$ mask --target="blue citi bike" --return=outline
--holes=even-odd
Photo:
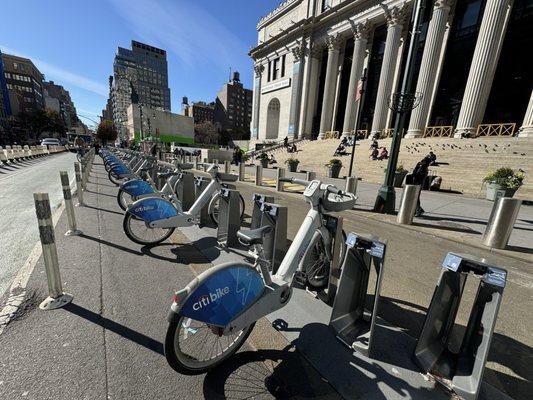
[[[303,194],[310,208],[277,271],[273,275],[270,263],[264,259],[261,245],[264,237],[271,230],[269,226],[247,231],[238,231],[239,240],[244,244],[256,247],[254,264],[242,263],[227,263],[215,266],[196,277],[184,288],[175,293],[168,317],[169,322],[164,349],[167,361],[172,368],[182,374],[190,375],[203,373],[215,367],[235,353],[247,339],[258,319],[285,306],[290,301],[294,281],[301,281],[303,275],[310,282],[324,284],[328,271],[318,268],[316,262],[307,258],[314,258],[314,251],[321,242],[326,261],[332,262],[331,247],[333,234],[327,225],[326,212],[337,212],[352,209],[356,200],[354,194],[346,193],[332,186],[314,180],[309,182]],[[308,182],[295,179],[288,180],[302,184]],[[346,253],[345,246],[341,251],[341,259]]]

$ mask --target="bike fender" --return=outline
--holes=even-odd
[[[253,266],[243,263],[226,263],[214,267],[195,278],[186,289],[176,294],[188,292],[188,296],[176,306],[172,307],[171,314],[178,312],[182,315],[203,322],[222,327],[226,326],[236,317],[247,309],[261,297],[265,287],[262,277]]]
[[[120,187],[123,191],[129,194],[134,197],[138,197],[142,195],[153,193],[155,192],[151,185],[147,182],[143,180],[138,179],[134,179],[121,184]]]
[[[132,173],[127,167],[121,164],[119,164],[112,167],[111,166],[111,171],[117,175],[120,176],[131,175]]]
[[[127,211],[137,217],[149,223],[154,221],[173,217],[177,215],[177,209],[168,201],[158,197],[149,197],[147,198],[143,198],[136,201],[128,207]]]

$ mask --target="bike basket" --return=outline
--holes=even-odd
[[[322,204],[323,208],[327,211],[334,212],[338,212],[352,209],[355,205],[356,201],[356,197],[352,195],[340,195],[329,193],[326,196],[322,198]]]

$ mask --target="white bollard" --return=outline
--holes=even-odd
[[[84,206],[83,197],[83,188],[81,175],[80,170],[80,165],[77,161],[74,164],[75,171],[75,175],[77,191],[77,195],[78,201],[77,206]]]
[[[73,296],[63,292],[59,267],[57,251],[55,240],[49,197],[47,193],[34,193],[34,199],[42,248],[49,293],[49,295],[38,307],[43,310],[50,310],[62,307],[72,301]]]
[[[77,227],[72,199],[69,179],[67,171],[60,171],[60,176],[65,204],[69,229],[65,234],[67,236],[75,235],[79,235],[82,233]]]

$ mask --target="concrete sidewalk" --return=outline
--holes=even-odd
[[[426,212],[422,217],[415,217],[414,224],[415,229],[433,234],[437,236],[461,242],[466,242],[477,247],[483,247],[482,240],[494,203],[487,200],[448,193],[423,191],[421,195],[421,204]],[[508,247],[504,250],[493,250],[497,253],[519,258],[533,263],[533,206],[522,204]],[[379,186],[375,184],[362,181],[358,181],[357,190],[357,203],[356,210],[363,212],[369,217],[380,221],[395,222],[395,216],[371,213]],[[263,170],[265,185],[275,186],[277,170],[269,168]],[[323,176],[318,176],[322,181],[336,185],[344,190],[345,180],[328,178]],[[255,174],[255,167],[247,166],[246,171],[248,181],[253,182]],[[396,188],[396,209],[398,209],[403,189]],[[305,173],[294,173],[286,172],[286,177],[294,177],[305,179]],[[237,166],[232,166],[232,173],[238,173]]]
[[[407,229],[402,226],[369,218],[365,212],[349,211],[340,213],[344,218],[344,228],[346,232],[371,233],[388,242],[385,276],[382,285],[382,301],[378,316],[408,336],[404,338],[407,346],[418,338],[439,275],[442,261],[448,252],[470,254],[484,258],[490,263],[508,269],[508,278],[485,372],[485,398],[505,398],[504,393],[516,399],[528,399],[532,378],[530,365],[533,358],[533,339],[531,335],[533,323],[528,316],[533,305],[533,276],[531,272],[531,263],[485,249],[473,247],[468,243],[448,239],[415,229]],[[276,197],[276,202],[289,208],[288,219],[288,237],[292,240],[309,208],[301,194],[276,192],[274,188],[268,187],[259,188],[249,183],[237,183],[237,187],[247,202],[247,210],[250,210],[252,194],[269,192]],[[471,304],[477,289],[476,279],[469,279],[464,291],[462,303],[457,316],[454,334],[458,343],[464,332],[468,319]],[[294,310],[290,305],[282,310],[293,316],[290,322],[297,331],[311,322],[293,318],[310,308],[304,305]],[[327,315],[316,313],[314,322],[328,323],[329,319]],[[311,309],[317,311],[321,309],[316,303]],[[287,337],[294,340],[294,330]],[[496,396],[493,389],[500,393]]]
[[[296,290],[288,306],[258,323],[242,350],[224,365],[207,374],[191,377],[176,374],[167,364],[161,352],[167,326],[166,317],[173,291],[186,285],[194,275],[220,262],[242,260],[246,255],[245,249],[228,249],[217,245],[213,228],[183,228],[160,246],[142,248],[130,242],[122,231],[122,213],[115,201],[117,189],[110,183],[101,165],[95,165],[85,197],[87,207],[77,208],[78,226],[85,234],[80,237],[63,237],[67,227],[64,214],[55,229],[64,289],[74,295],[74,304],[48,313],[35,308],[46,295],[44,268],[40,259],[28,283],[25,305],[0,336],[0,398],[162,399],[170,398],[207,399],[281,398],[356,399],[443,399],[451,396],[429,378],[420,374],[409,359],[438,277],[443,256],[449,251],[473,253],[509,270],[509,276],[487,366],[481,399],[506,399],[505,393],[516,399],[528,399],[531,383],[531,323],[528,317],[532,305],[530,265],[516,259],[477,250],[467,245],[370,219],[351,211],[343,213],[346,231],[373,233],[389,241],[386,269],[383,285],[376,359],[366,359],[352,353],[335,339],[328,327],[330,308],[302,290]],[[278,202],[289,207],[288,238],[293,238],[308,208],[300,194],[275,193]],[[273,188],[259,188],[238,182],[237,186],[246,200],[249,213],[252,192],[274,192]],[[464,306],[458,313],[456,335],[462,335],[469,310]],[[464,289],[466,303],[473,298],[475,290],[472,283]],[[272,327],[274,320],[279,331]]]
[[[153,248],[141,247],[129,241],[122,231],[123,214],[116,203],[117,188],[110,183],[101,165],[95,164],[85,196],[86,207],[76,208],[78,226],[84,233],[78,237],[65,237],[66,215],[62,215],[55,229],[64,290],[74,295],[74,302],[62,309],[44,312],[36,307],[47,295],[43,261],[39,259],[27,284],[24,304],[0,336],[0,399],[49,399],[57,398],[80,399],[141,399],[310,398],[339,399],[339,395],[294,349],[289,343],[264,320],[259,322],[252,338],[243,347],[238,355],[216,370],[204,375],[192,376],[179,375],[168,366],[162,353],[167,324],[166,318],[174,291],[185,286],[198,272],[212,265],[178,233],[170,241]],[[0,298],[0,310],[6,301]]]

